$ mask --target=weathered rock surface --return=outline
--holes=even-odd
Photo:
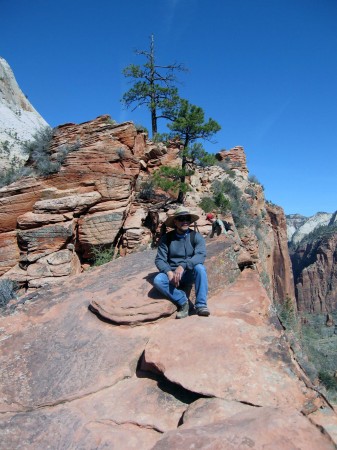
[[[182,163],[178,156],[179,146],[173,142],[167,145],[147,141],[144,133],[137,130],[131,122],[116,124],[107,116],[101,116],[94,120],[80,124],[65,124],[54,130],[50,151],[54,159],[66,147],[74,149],[67,154],[59,172],[48,177],[38,179],[26,178],[0,190],[0,232],[7,234],[1,239],[4,250],[0,263],[2,276],[17,281],[22,288],[56,283],[60,278],[55,271],[50,271],[39,259],[72,245],[83,268],[101,248],[116,246],[121,256],[149,248],[159,237],[168,214],[174,213],[164,204],[169,198],[167,193],[160,192],[155,202],[143,199],[144,184],[152,172],[162,164],[177,165]],[[211,227],[198,205],[204,196],[210,195],[213,181],[230,180],[242,192],[242,200],[250,207],[248,225],[238,233],[231,214],[225,217],[231,229],[227,236],[229,244],[232,248],[230,257],[241,268],[256,265],[271,296],[280,301],[287,296],[293,297],[288,254],[284,250],[284,225],[281,210],[274,214],[277,219],[273,221],[266,212],[263,190],[259,184],[249,181],[245,153],[241,146],[227,151],[220,152],[217,158],[225,162],[225,167],[214,166],[196,170],[189,180],[193,190],[186,196],[186,205],[199,213],[198,229],[205,237],[210,231]],[[70,274],[83,269],[74,259],[71,270],[67,264],[61,272]],[[40,278],[31,278],[38,273],[42,274]]]
[[[190,445],[214,448],[239,448],[249,444],[257,447],[291,448],[288,438],[301,448],[334,448],[329,436],[336,423],[335,413],[314,390],[305,384],[306,378],[292,359],[281,331],[276,328],[269,308],[270,302],[255,269],[245,269],[235,283],[222,275],[226,272],[223,258],[229,259],[225,239],[209,243],[211,295],[208,303],[213,314],[207,318],[192,316],[180,321],[174,320],[174,316],[152,318],[139,327],[118,326],[102,321],[88,310],[89,304],[98,299],[115,301],[121,286],[135,285],[129,292],[122,290],[120,304],[133,301],[140,313],[137,297],[137,273],[153,274],[153,252],[136,253],[69,279],[54,287],[41,289],[20,299],[7,308],[0,320],[0,412],[0,449],[23,447],[36,450],[48,448],[52,435],[59,448],[185,448]],[[317,415],[320,408],[330,409],[327,429],[323,417]],[[325,435],[306,417],[316,411],[315,419],[325,431]],[[162,298],[162,304],[172,304]]]
[[[314,450],[321,449],[331,449],[335,448],[332,442],[317,429],[313,428],[309,420],[294,410],[286,410],[270,408],[256,408],[256,410],[239,413],[225,420],[201,427],[191,428],[181,428],[167,433],[154,445],[153,450],[166,450],[178,448],[207,448],[228,450],[252,448],[262,449],[267,448],[279,450],[298,449]]]
[[[169,301],[163,301],[161,295],[153,288],[152,283],[154,276],[158,273],[153,263],[155,256],[155,251],[142,252],[141,265],[138,254],[131,255],[124,259],[118,261],[119,270],[111,275],[111,285],[113,289],[110,296],[94,298],[91,302],[91,308],[101,316],[117,324],[138,325],[172,315],[176,311],[176,307]],[[224,237],[216,241],[208,241],[207,250],[208,257],[206,262],[211,294],[223,289],[223,286],[232,282],[239,276],[240,270],[232,253],[232,249]],[[127,277],[125,284],[120,282],[121,277]]]
[[[294,271],[295,287],[298,306],[300,311],[307,311],[315,313],[329,313],[337,309],[337,232],[335,227],[330,233],[328,228],[325,235],[316,237],[308,241],[303,241],[295,248],[291,248],[291,255]]]
[[[271,264],[273,292],[273,298],[282,303],[288,298],[295,300],[294,282],[291,262],[288,250],[286,217],[282,209],[275,205],[267,204],[266,208],[270,219],[274,235],[274,243]]]
[[[0,56],[0,169],[9,168],[13,163],[15,167],[18,163],[26,160],[28,155],[24,153],[22,146],[25,141],[29,141],[36,131],[48,126],[46,122],[34,108],[19,87],[12,71],[7,61]]]
[[[325,226],[336,220],[333,213],[319,212],[312,216],[308,217],[302,216],[298,214],[288,215],[286,216],[287,222],[287,231],[288,241],[293,244],[297,244],[307,235],[313,231],[317,228],[321,226]]]
[[[264,289],[260,286],[255,272],[245,273],[223,299],[220,294],[210,299],[210,307],[213,314],[208,320],[202,320],[198,317],[192,317],[185,321],[166,322],[153,333],[145,349],[143,366],[148,369],[158,371],[171,381],[193,392],[208,396],[213,396],[260,406],[295,406],[301,411],[306,400],[304,393],[305,387],[300,388],[296,375],[295,368],[291,369],[291,362],[286,344],[282,344],[281,335],[273,326],[268,325],[267,313],[270,303]],[[172,346],[176,349],[174,353],[169,351]],[[184,342],[184,346],[180,347],[178,342]],[[248,351],[241,351],[244,346]]]

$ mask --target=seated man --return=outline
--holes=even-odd
[[[189,301],[184,291],[178,288],[182,285],[191,285],[194,281],[196,293],[196,301],[195,306],[197,314],[201,316],[210,316],[207,306],[208,283],[206,270],[203,264],[206,256],[206,250],[204,238],[198,233],[189,228],[190,224],[199,219],[199,216],[192,214],[184,207],[179,207],[174,214],[167,219],[165,223],[167,227],[174,228],[174,230],[164,235],[160,240],[155,263],[160,273],[154,278],[154,286],[164,295],[174,302],[178,308],[178,312],[176,318],[180,319],[188,316],[189,310]]]

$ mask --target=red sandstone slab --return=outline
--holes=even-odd
[[[262,408],[253,408],[252,410],[240,413],[223,421],[205,426],[186,429],[178,428],[177,430],[168,432],[154,445],[153,450],[189,449],[198,448],[202,449],[231,450],[258,449],[291,450],[301,449],[310,450],[331,450],[335,448],[329,437],[325,435],[316,427],[311,424],[309,420],[298,412],[292,409]]]
[[[182,386],[186,389],[204,395],[239,401],[261,406],[294,406],[301,410],[306,400],[304,393],[305,389],[295,374],[295,369],[289,355],[289,350],[280,339],[280,334],[271,326],[263,325],[251,315],[247,321],[241,318],[215,317],[211,316],[207,318],[193,316],[182,320],[163,323],[151,336],[145,350],[143,368],[161,372],[167,379]],[[310,397],[310,391],[306,395]]]

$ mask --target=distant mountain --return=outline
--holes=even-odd
[[[291,244],[297,244],[307,235],[317,228],[317,227],[329,225],[334,215],[333,213],[319,212],[314,215],[309,217],[298,214],[286,215],[287,226],[287,230],[288,242]]]
[[[295,289],[298,307],[300,311],[308,311],[314,313],[330,313],[336,311],[337,305],[337,210],[334,214],[322,213],[318,213],[308,219],[298,215],[287,216],[287,222],[290,229],[296,228],[289,243],[289,248],[292,264],[294,277]]]
[[[22,144],[26,141],[31,140],[33,135],[41,128],[48,126],[48,124],[34,108],[28,100],[21,90],[9,65],[6,60],[0,57],[0,169],[6,168],[15,163],[27,159],[22,150]]]

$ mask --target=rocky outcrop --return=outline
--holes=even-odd
[[[209,303],[212,315],[208,318],[192,315],[180,321],[175,320],[174,307],[169,301],[156,297],[156,314],[146,306],[153,305],[151,277],[156,270],[153,265],[154,251],[133,254],[69,279],[50,289],[43,288],[9,305],[0,321],[0,382],[0,440],[2,448],[46,449],[50,444],[51,436],[57,436],[58,448],[113,448],[164,449],[207,446],[219,448],[269,447],[282,450],[294,444],[305,449],[335,449],[337,420],[333,410],[317,392],[295,362],[275,316],[272,312],[270,300],[255,269],[239,271],[234,282],[224,276],[229,271],[223,264],[227,237],[220,240],[208,240],[210,281],[211,293]],[[100,320],[87,307],[100,303],[117,317],[121,310],[123,317],[134,315],[133,306],[145,317],[136,325],[132,321],[119,326],[116,321]],[[143,307],[137,300],[141,295]]]
[[[309,235],[296,246],[291,246],[290,251],[293,267],[297,301],[299,310],[317,313],[330,313],[336,310],[337,306],[337,226],[333,224],[324,228],[317,232]]]
[[[291,245],[295,245],[299,243],[305,236],[312,232],[317,228],[321,226],[326,226],[336,221],[335,214],[323,212],[319,212],[312,216],[308,217],[302,216],[298,214],[288,215],[286,216],[287,222],[287,230],[288,240]]]
[[[0,57],[0,170],[7,170],[12,164],[15,167],[19,163],[27,160],[28,155],[24,153],[22,146],[24,142],[31,140],[34,134],[39,130],[48,126],[46,122],[33,107],[25,95],[23,94],[16,81],[13,73],[9,65],[4,59]]]
[[[47,283],[59,282],[62,278],[81,271],[81,263],[92,257],[92,250],[104,246],[110,246],[117,242],[121,247],[121,255],[148,245],[152,237],[150,230],[142,226],[148,212],[139,204],[135,203],[136,189],[136,182],[141,172],[146,173],[141,161],[154,167],[175,156],[178,150],[154,143],[148,144],[145,135],[137,130],[131,122],[117,124],[110,120],[109,116],[101,116],[95,120],[78,125],[66,124],[55,129],[50,149],[52,159],[57,159],[59,154],[66,147],[76,149],[68,153],[59,172],[44,178],[26,178],[0,189],[0,244],[3,251],[0,257],[0,273],[26,287],[31,288]],[[57,260],[57,271],[51,261]]]
[[[0,190],[0,244],[3,249],[0,259],[0,274],[17,282],[22,287],[33,288],[47,284],[57,283],[65,277],[82,271],[98,249],[114,246],[121,256],[145,249],[156,243],[162,232],[162,226],[168,215],[175,211],[170,206],[171,197],[166,192],[153,192],[148,196],[146,184],[151,173],[162,164],[177,165],[182,163],[178,157],[179,147],[148,141],[145,134],[137,130],[131,122],[120,124],[111,121],[110,116],[102,116],[92,121],[79,124],[66,124],[55,129],[50,147],[51,159],[57,161],[65,148],[72,149],[66,155],[59,172],[46,177],[23,179]],[[185,204],[199,213],[198,229],[205,237],[210,231],[210,224],[205,218],[205,214],[198,205],[203,197],[212,195],[212,185],[214,181],[226,181],[241,193],[240,203],[246,207],[241,212],[242,225],[239,233],[235,225],[236,219],[230,212],[224,217],[230,229],[227,236],[228,245],[232,248],[233,260],[239,268],[255,265],[270,295],[276,300],[282,302],[287,297],[293,297],[287,252],[284,246],[284,223],[281,210],[267,213],[262,186],[257,182],[249,181],[245,153],[242,147],[220,152],[216,157],[225,164],[203,168],[197,167],[188,180],[192,190],[186,195]],[[56,270],[51,260],[58,260]]]
[[[223,150],[219,152],[215,155],[217,159],[225,164],[227,168],[236,172],[236,171],[241,175],[247,178],[248,172],[246,161],[246,156],[243,147],[238,146],[228,150]]]
[[[273,252],[271,260],[272,281],[273,291],[273,298],[281,303],[285,302],[287,298],[292,300],[295,304],[294,278],[293,280],[292,266],[288,250],[286,219],[283,209],[275,205],[267,204],[266,207],[269,218],[272,226],[274,239]]]

